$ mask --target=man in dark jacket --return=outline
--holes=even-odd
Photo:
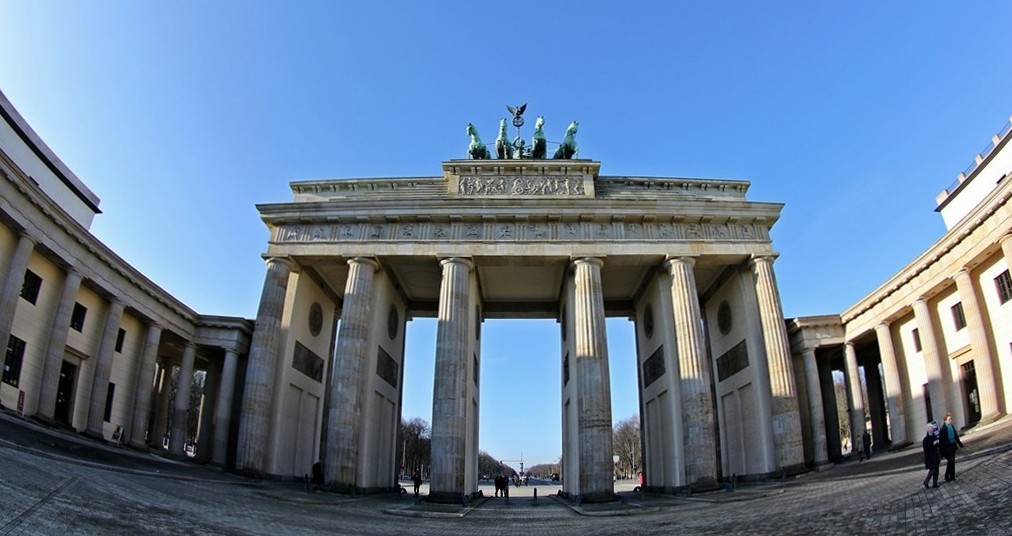
[[[944,416],[944,422],[940,430],[939,436],[940,444],[939,448],[942,456],[947,460],[947,465],[944,477],[945,481],[955,481],[955,454],[957,449],[964,446],[960,440],[958,433],[952,423],[952,414],[947,412]]]
[[[939,446],[939,440],[934,433],[934,425],[929,422],[926,426],[926,434],[922,442],[922,446],[924,453],[924,462],[928,473],[926,477],[922,482],[926,490],[930,479],[933,483],[933,487],[938,489],[938,477],[940,461]]]

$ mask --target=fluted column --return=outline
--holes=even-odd
[[[932,318],[925,298],[918,298],[912,305],[921,343],[929,394],[931,398],[931,417],[935,420],[940,422],[948,405],[945,388],[943,386],[944,379],[948,376],[943,368],[949,365],[942,360],[935,335]]]
[[[106,319],[99,346],[93,379],[86,430],[83,434],[96,439],[104,439],[103,427],[104,413],[108,391],[109,379],[124,306],[122,302],[115,298],[110,301]]]
[[[185,456],[184,449],[186,439],[188,415],[190,407],[190,398],[196,351],[195,343],[188,341],[185,346],[179,373],[177,387],[173,407],[169,449],[169,453],[180,457]]]
[[[802,356],[809,402],[810,424],[813,442],[813,462],[816,467],[827,464],[828,456],[824,408],[817,361],[814,348],[804,348]]]
[[[368,360],[371,349],[369,345],[372,323],[371,311],[373,302],[375,273],[380,265],[373,259],[362,257],[348,259],[349,271],[346,283],[343,307],[331,377],[328,413],[326,455],[324,460],[325,478],[328,485],[340,489],[355,488],[357,482],[362,405],[362,363]]]
[[[717,473],[717,464],[710,368],[708,364],[702,330],[698,294],[693,269],[695,261],[692,257],[676,257],[665,260],[672,280],[671,294],[679,365],[684,430],[685,474],[687,484],[698,487],[710,487],[716,485]]]
[[[859,375],[856,352],[853,341],[848,341],[845,345],[844,365],[845,369],[845,383],[850,401],[849,414],[849,419],[851,427],[851,440],[852,452],[857,453],[861,448],[863,434],[865,430],[865,410]]]
[[[290,273],[294,267],[292,261],[286,258],[272,257],[267,260],[267,271],[258,309],[248,362],[241,411],[236,466],[239,471],[250,473],[262,473],[266,468],[270,414],[273,403],[273,382],[279,351],[282,318]]]
[[[1012,233],[1001,236],[999,240],[1000,246],[1001,246],[1006,263],[1006,265],[1011,272],[1012,270]]]
[[[797,396],[788,336],[778,289],[773,268],[774,257],[770,256],[756,256],[751,263],[755,279],[755,286],[769,371],[771,394],[771,415],[775,448],[779,468],[787,468],[804,464],[804,455]]]
[[[983,313],[975,286],[968,270],[964,268],[955,274],[954,278],[962,304],[972,350],[975,357],[974,362],[982,419],[986,420],[996,417],[999,412],[995,383],[994,366],[994,359],[984,321]]]
[[[892,444],[897,446],[907,443],[906,424],[906,415],[904,399],[904,386],[899,374],[891,332],[889,324],[882,322],[875,327],[876,334],[884,375],[884,379],[887,392],[887,402],[890,418],[890,432]]]
[[[212,463],[221,466],[225,465],[229,433],[231,425],[232,406],[236,376],[238,358],[235,350],[226,350],[225,358],[216,406],[216,416],[214,432],[214,440],[212,458]]]
[[[148,326],[140,364],[137,375],[133,409],[132,424],[129,431],[129,446],[138,449],[144,449],[148,448],[147,435],[152,406],[151,402],[156,360],[162,331],[160,326],[152,322]],[[161,438],[150,437],[151,442]]]
[[[470,260],[462,258],[447,258],[440,261],[442,268],[442,278],[438,308],[438,318],[435,363],[431,449],[431,499],[439,501],[459,500],[466,491],[465,474],[467,435],[467,397],[468,343],[469,333],[470,275],[473,265]]]
[[[43,421],[52,421],[54,417],[59,379],[63,362],[71,317],[82,280],[82,276],[71,268],[67,272],[60,299],[51,322],[42,375],[36,416]]]
[[[0,296],[0,343],[5,348],[8,343],[21,290],[23,286],[29,260],[36,244],[35,239],[23,231],[19,237],[18,243],[7,270]]]
[[[591,257],[574,259],[574,310],[575,373],[577,384],[577,427],[580,475],[580,499],[586,501],[610,499],[614,497],[614,470],[611,401],[605,316],[601,275],[602,259]]]

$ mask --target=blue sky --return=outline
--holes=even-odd
[[[749,200],[786,203],[772,236],[781,256],[775,265],[786,316],[838,313],[881,284],[945,232],[933,201],[1012,114],[1012,77],[1006,40],[1012,5],[1005,2],[558,2],[544,3],[438,2],[26,2],[0,1],[0,88],[53,150],[103,201],[92,232],[134,266],[200,313],[254,317],[262,283],[267,234],[254,205],[290,201],[289,181],[328,178],[440,175],[440,161],[466,156],[465,124],[472,121],[490,142],[507,105],[528,102],[528,116],[544,115],[549,139],[558,140],[571,119],[580,121],[580,156],[602,162],[601,174],[745,179],[751,181]],[[487,321],[482,375],[514,381],[483,383],[481,448],[500,458],[548,463],[559,456],[558,327],[551,321]],[[429,320],[410,325],[404,415],[430,419],[434,330]],[[635,373],[628,321],[608,321],[615,419],[636,414]]]

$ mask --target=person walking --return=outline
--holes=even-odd
[[[944,416],[944,420],[939,433],[940,447],[939,447],[941,455],[945,457],[947,464],[946,470],[944,476],[944,481],[955,481],[955,454],[957,449],[963,447],[963,445],[955,428],[952,424],[952,414],[947,412]]]
[[[412,476],[412,480],[414,489],[414,496],[418,496],[420,492],[420,487],[422,483],[422,478],[420,474],[420,471],[416,470]]]
[[[861,460],[870,459],[871,453],[872,438],[867,428],[862,435],[862,443],[863,449],[862,451]]]
[[[938,488],[938,477],[940,461],[939,444],[939,440],[935,433],[935,426],[931,423],[926,424],[926,434],[922,442],[922,447],[924,454],[924,460],[925,466],[928,471],[927,475],[922,482],[926,490],[929,486],[929,480],[933,482],[932,488]]]

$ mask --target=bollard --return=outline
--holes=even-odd
[[[538,496],[538,494],[537,489],[535,486],[534,491],[533,499],[536,503]]]

